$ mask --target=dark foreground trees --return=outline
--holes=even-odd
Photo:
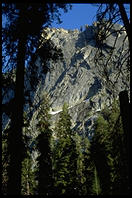
[[[32,158],[32,154],[29,149],[25,158],[22,163],[22,178],[21,195],[28,195],[81,195],[128,195],[130,188],[128,181],[128,169],[127,154],[126,141],[123,129],[119,106],[119,102],[115,101],[112,105],[111,109],[106,108],[102,111],[95,124],[95,133],[93,139],[89,142],[88,138],[81,137],[76,134],[76,132],[71,130],[71,118],[68,112],[68,106],[65,104],[61,113],[59,120],[56,124],[56,128],[52,131],[50,127],[49,100],[45,96],[41,102],[38,114],[38,122],[37,129],[39,132],[36,145],[39,151],[37,159],[38,163],[36,167],[34,167],[34,162]],[[3,181],[3,191],[6,191],[7,176],[4,170]],[[8,160],[3,160],[3,164],[5,161],[4,169],[8,168]],[[6,151],[6,142],[3,141],[4,150]]]
[[[126,133],[126,129],[129,137],[130,129],[129,125],[130,123],[130,115],[129,108],[130,110],[129,95],[129,86],[127,85],[127,81],[130,82],[130,52],[131,48],[130,41],[130,11],[127,12],[123,3],[119,2],[118,3],[100,4],[96,15],[97,21],[99,22],[97,26],[97,37],[99,42],[97,42],[97,47],[98,49],[95,58],[96,65],[99,65],[104,68],[104,77],[110,86],[112,86],[112,92],[113,96],[115,91],[116,92],[115,84],[116,84],[118,80],[120,75],[122,75],[127,71],[126,87],[125,90],[121,91],[119,95],[120,103],[120,108],[123,125],[124,133]],[[107,40],[112,33],[113,35],[113,32],[115,36],[115,40],[111,49],[109,52],[109,55],[106,62],[104,60],[102,65],[100,62],[102,59],[103,52],[103,48],[106,38]],[[122,41],[122,45],[120,49],[118,51],[118,57],[115,63],[113,63],[114,51],[114,49],[118,40],[119,35],[123,32],[121,31],[125,31],[125,36],[123,40]],[[109,71],[108,67],[112,65],[115,65],[118,70],[118,74],[115,79],[110,80],[109,77]],[[120,22],[123,24],[119,29],[112,31],[113,26],[117,23],[119,23]],[[124,106],[126,106],[125,110]]]
[[[129,195],[130,190],[129,177],[129,167],[127,159],[128,153],[126,145],[126,139],[123,128],[121,117],[120,115],[119,102],[115,101],[112,105],[112,106],[111,110],[103,109],[102,114],[98,119],[96,123],[95,131],[95,135],[92,141],[91,146],[91,150],[92,158],[95,163],[100,182],[101,192],[101,194],[108,195]]]
[[[78,135],[74,135],[70,128],[70,118],[67,113],[68,113],[66,106],[64,106],[63,110],[60,115],[60,118],[58,122],[55,130],[57,135],[54,147],[53,158],[53,170],[54,188],[55,194],[60,195],[124,195],[128,195],[130,190],[129,181],[129,176],[127,156],[126,139],[123,128],[122,121],[120,113],[119,101],[115,100],[112,105],[111,108],[105,107],[102,111],[95,124],[95,134],[91,142],[87,139],[83,139],[83,142]]]
[[[16,70],[15,91],[14,101],[14,105],[12,109],[11,122],[11,126],[9,131],[8,140],[8,149],[10,158],[8,172],[8,177],[7,194],[12,195],[16,194],[20,194],[21,190],[21,177],[22,161],[24,158],[24,145],[22,139],[23,116],[24,96],[24,79],[25,61],[29,60],[35,48],[38,47],[40,36],[41,31],[44,26],[49,24],[56,16],[59,20],[59,7],[67,11],[67,6],[63,4],[49,4],[45,3],[33,4],[28,3],[26,4],[19,3],[13,4],[9,4],[3,3],[2,6],[3,15],[6,15],[7,19],[7,24],[3,28],[2,33],[3,51],[6,53],[3,53],[3,71],[6,72],[13,69],[15,66]],[[8,62],[6,59],[8,56]]]
[[[121,167],[118,169],[122,170],[122,174],[126,174],[126,178],[124,175],[124,178],[125,184],[122,179],[122,181],[118,181],[115,185],[116,188],[116,184],[121,182],[123,184],[119,184],[120,192],[128,194],[130,183],[129,173],[130,171],[130,138],[129,140],[130,134],[130,112],[129,91],[130,93],[129,85],[127,85],[128,82],[130,82],[130,51],[131,47],[130,42],[130,20],[127,14],[127,12],[123,3],[120,2],[118,3],[101,4],[97,12],[97,20],[99,23],[97,30],[98,28],[98,40],[97,45],[98,49],[95,58],[96,65],[98,65],[99,64],[101,68],[104,68],[104,72],[103,75],[106,80],[109,87],[113,86],[112,87],[111,92],[113,96],[116,91],[116,86],[115,86],[119,78],[123,73],[127,72],[126,87],[125,90],[124,90],[119,93],[120,107],[120,112],[123,128],[123,133],[125,134],[122,134],[123,140],[123,149],[122,153],[126,152],[120,156],[124,156],[125,157],[121,160],[125,160],[124,161],[120,163],[124,166],[124,171]],[[119,51],[118,57],[116,61],[115,65],[118,70],[118,73],[115,78],[111,80],[109,77],[109,71],[108,67],[112,65],[113,64],[114,50],[115,47],[118,39],[118,36],[125,30],[126,33],[124,38],[122,42],[122,45]],[[115,36],[115,40],[113,45],[110,51],[109,50],[109,55],[106,61],[105,62],[104,60],[102,65],[100,64],[103,59],[103,47],[106,39],[110,38],[109,37],[113,32]],[[122,22],[123,26],[121,26],[119,30],[112,31],[112,27],[118,22]],[[119,140],[119,144],[121,144],[121,137],[120,135]],[[116,189],[115,192],[116,194]]]
[[[50,128],[50,116],[49,112],[50,108],[49,102],[49,98],[47,94],[44,94],[40,105],[40,109],[37,117],[38,119],[37,130],[38,128],[39,134],[37,138],[37,148],[39,153],[38,154],[39,156],[37,157],[38,165],[37,177],[38,179],[38,188],[37,190],[39,195],[51,195],[52,191],[53,182],[52,177],[52,162],[51,143],[52,131]]]
[[[60,115],[59,119],[57,123],[54,131],[56,136],[56,139],[54,143],[53,156],[53,168],[54,190],[54,194],[57,195],[90,195],[91,193],[92,182],[93,168],[93,163],[91,163],[90,154],[90,143],[87,137],[85,138],[79,136],[76,132],[71,129],[72,124],[71,121],[71,117],[68,112],[68,105],[64,103],[63,109]]]
[[[69,114],[68,113],[68,108],[67,104],[64,104],[63,109],[64,110],[60,113],[60,117],[55,129],[55,131],[57,138],[55,145],[54,156],[53,155],[54,161],[54,183],[56,194],[59,195],[63,194],[66,195],[70,194],[71,195],[75,193],[75,189],[76,169],[77,165],[76,160],[77,162],[76,144],[73,138],[73,133],[71,129],[71,118]]]

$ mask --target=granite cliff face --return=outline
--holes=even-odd
[[[50,113],[52,116],[52,125],[54,128],[54,121],[59,118],[59,113],[62,109],[64,102],[68,103],[69,107],[69,112],[72,118],[72,126],[78,133],[83,134],[90,136],[93,134],[93,130],[92,126],[94,121],[97,117],[102,108],[106,105],[110,106],[112,101],[114,97],[118,97],[119,92],[125,89],[129,90],[129,75],[125,68],[125,63],[122,69],[123,71],[118,78],[119,69],[115,65],[117,59],[120,54],[120,50],[126,51],[128,47],[127,39],[122,49],[122,42],[126,35],[124,30],[118,34],[118,38],[113,52],[113,59],[108,65],[107,71],[108,77],[107,79],[104,73],[104,68],[95,64],[94,58],[97,52],[97,41],[96,34],[97,28],[96,23],[91,26],[86,26],[85,30],[82,33],[78,30],[68,30],[51,28],[47,28],[43,30],[40,49],[42,48],[46,41],[50,41],[59,49],[60,49],[63,55],[62,59],[59,59],[55,61],[51,60],[46,62],[46,66],[48,69],[46,73],[43,70],[45,66],[42,60],[42,56],[45,55],[45,50],[41,50],[41,55],[38,54],[34,62],[35,74],[37,76],[38,80],[35,90],[30,93],[32,100],[33,105],[30,126],[31,124],[32,131],[36,131],[36,124],[37,122],[36,117],[38,113],[38,109],[37,108],[40,100],[44,92],[49,93],[51,100],[51,106]],[[104,42],[103,54],[104,60],[108,57],[113,46],[114,42],[116,38],[114,30],[118,30],[122,27],[116,23],[111,31],[113,32]],[[30,76],[30,72],[28,72],[27,77],[25,77],[25,85],[27,90],[30,89],[30,82],[27,81]],[[112,83],[109,83],[115,81],[117,79],[113,87]],[[28,109],[28,105],[26,105],[24,109]]]
[[[49,39],[54,43],[57,48],[62,50],[63,58],[62,60],[52,61],[47,62],[47,66],[50,70],[46,74],[42,74],[43,63],[39,54],[35,62],[35,66],[37,67],[38,71],[37,73],[40,80],[39,82],[37,91],[35,92],[36,96],[33,98],[37,99],[37,94],[40,98],[44,91],[48,92],[51,98],[51,108],[50,113],[52,116],[52,121],[54,126],[54,122],[58,117],[64,103],[64,102],[68,103],[69,107],[69,113],[71,114],[72,120],[73,128],[77,130],[79,133],[88,135],[92,134],[92,125],[94,121],[97,117],[101,109],[106,105],[110,106],[113,99],[113,97],[118,97],[118,95],[121,90],[128,89],[129,85],[129,75],[125,71],[121,73],[113,89],[112,84],[109,82],[114,82],[119,72],[119,69],[115,67],[114,62],[118,56],[118,52],[122,49],[122,42],[126,35],[125,31],[122,31],[122,34],[119,34],[113,55],[113,62],[109,63],[107,71],[108,73],[110,81],[108,82],[103,69],[103,68],[96,65],[94,59],[97,50],[96,43],[96,24],[92,26],[87,26],[85,30],[81,32],[77,30],[68,30],[51,28],[44,29],[42,36],[42,45]],[[105,41],[103,51],[103,57],[109,57],[109,51],[112,47],[116,38],[114,33]],[[113,31],[121,28],[122,27],[117,24],[113,26]],[[123,48],[126,50],[128,46],[127,40]],[[124,66],[125,69],[125,63]]]

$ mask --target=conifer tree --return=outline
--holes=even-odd
[[[82,143],[82,137],[77,134],[75,136],[76,145],[77,159],[76,179],[76,189],[77,195],[85,195],[87,194],[86,181],[85,170],[84,155],[84,149]]]
[[[7,172],[9,164],[9,160],[8,149],[7,143],[8,129],[7,131],[6,129],[2,135],[2,194],[5,195],[6,195],[7,191],[7,185],[8,177]]]
[[[93,195],[99,195],[101,193],[100,182],[98,176],[96,167],[94,167],[94,177],[92,187],[92,191]]]
[[[82,148],[83,150],[83,154],[84,162],[83,160],[84,166],[84,168],[83,173],[85,177],[85,181],[83,185],[85,189],[86,193],[86,195],[91,195],[91,192],[93,180],[94,165],[92,160],[91,145],[90,141],[89,141],[88,137],[85,137],[83,140],[83,144]]]
[[[95,130],[95,135],[91,143],[91,158],[96,168],[97,173],[100,181],[100,186],[103,195],[107,195],[109,194],[110,184],[110,168],[108,165],[107,160],[107,156],[108,154],[106,150],[106,144],[108,140],[107,138],[108,134],[108,124],[106,120],[101,116],[100,115],[96,123]],[[94,180],[95,182],[95,173],[93,178]]]
[[[78,155],[77,156],[77,163],[76,178],[77,194],[80,195],[90,195],[91,193],[92,182],[93,170],[93,165],[91,159],[90,147],[91,145],[89,140],[88,137],[82,137],[78,135],[76,135],[76,151]]]
[[[33,168],[33,164],[32,151],[30,147],[31,136],[31,132],[29,128],[29,120],[27,112],[24,112],[24,120],[23,137],[23,141],[25,145],[25,157],[23,161],[22,162],[22,167],[21,184],[21,194],[24,195],[34,195],[36,186],[35,175],[35,168]]]
[[[96,123],[95,131],[95,135],[94,139],[92,143],[92,156],[96,166],[98,175],[100,180],[100,185],[102,190],[102,194],[113,195],[127,195],[129,191],[128,180],[128,167],[126,155],[125,139],[120,115],[119,103],[116,101],[114,101],[111,107],[111,110],[103,110],[102,112],[102,116],[99,117]]]
[[[31,153],[27,152],[27,157],[23,160],[22,165],[22,185],[21,194],[24,195],[34,195],[36,188],[35,174],[35,170],[33,168],[33,161],[31,155]]]
[[[111,168],[111,193],[114,194],[118,195],[122,194],[127,195],[129,191],[128,178],[129,174],[128,170],[127,151],[124,130],[123,131],[123,126],[120,114],[119,102],[118,101],[114,101],[112,105],[111,114],[110,112],[109,119],[109,125],[110,131],[108,140],[109,144],[107,147],[108,153],[109,151],[108,160],[109,165]],[[111,129],[110,127],[111,125]]]
[[[40,110],[38,114],[38,125],[37,125],[39,132],[39,134],[37,138],[37,146],[39,153],[39,155],[37,159],[38,161],[38,194],[41,195],[50,195],[50,191],[52,186],[52,168],[51,149],[51,141],[52,131],[50,128],[50,116],[49,111],[50,107],[49,102],[49,98],[47,94],[46,95],[45,93],[40,106]]]
[[[71,129],[71,118],[69,114],[68,113],[68,105],[65,103],[63,107],[63,111],[60,113],[60,117],[56,125],[55,131],[57,136],[57,139],[55,147],[54,160],[54,181],[55,191],[57,195],[62,195],[62,194],[66,195],[70,195],[75,194],[76,188],[75,189],[76,181],[76,173],[77,161],[76,144],[73,138],[73,133]]]
[[[13,70],[13,68],[16,68],[16,75],[14,95],[14,105],[12,109],[11,124],[10,133],[8,139],[8,149],[10,153],[10,162],[8,170],[8,175],[7,194],[12,195],[21,195],[21,177],[22,163],[24,156],[23,149],[24,151],[24,145],[22,141],[23,116],[23,108],[25,103],[24,90],[24,84],[25,66],[27,61],[30,66],[31,61],[34,51],[34,49],[38,48],[40,40],[40,35],[42,30],[44,26],[48,25],[56,18],[60,22],[60,17],[59,7],[67,11],[67,5],[58,3],[59,4],[54,4],[43,2],[37,4],[33,4],[29,3],[25,4],[19,2],[17,3],[8,3],[4,2],[6,3],[2,3],[2,7],[3,15],[6,16],[6,24],[2,29],[2,44],[4,54],[3,55],[3,71],[8,73],[8,70]],[[8,56],[8,61],[6,60]]]

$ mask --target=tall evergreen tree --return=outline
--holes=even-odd
[[[77,161],[76,179],[77,195],[91,195],[92,182],[93,172],[93,164],[91,158],[90,147],[91,145],[89,140],[88,137],[82,137],[76,134],[76,143]]]
[[[29,4],[31,3],[23,4],[19,3],[13,4],[3,3],[2,8],[3,14],[5,14],[7,18],[8,24],[3,27],[2,36],[2,40],[5,53],[3,61],[4,62],[3,71],[13,70],[12,66],[15,65],[16,69],[15,95],[14,100],[14,105],[12,109],[11,125],[10,132],[8,138],[8,149],[10,153],[10,162],[8,172],[8,181],[7,194],[11,195],[16,193],[17,195],[21,193],[21,179],[22,161],[24,157],[24,145],[22,139],[23,116],[24,96],[24,76],[25,62],[32,54],[34,50],[34,47],[38,47],[39,40],[41,31],[44,25],[49,24],[56,16],[59,20],[59,13],[58,9],[61,8],[67,12],[66,5],[62,4],[49,4],[45,3],[35,4]],[[9,56],[9,60],[6,66],[6,58],[7,54]],[[29,41],[31,43],[28,45]],[[7,66],[10,65],[10,67]]]
[[[100,180],[100,184],[102,192],[101,194],[114,195],[125,195],[129,194],[128,177],[128,164],[126,154],[125,138],[124,134],[121,120],[120,115],[119,103],[115,100],[112,105],[111,110],[103,110],[102,112],[102,116],[98,118],[96,125],[95,131],[95,135],[94,139],[92,143],[92,154],[97,170],[98,175]]]
[[[102,116],[100,116],[97,121],[96,123],[95,134],[93,139],[91,143],[91,158],[95,165],[100,182],[100,186],[102,193],[102,194],[107,195],[109,194],[110,182],[110,169],[107,162],[107,158],[108,152],[107,154],[105,146],[106,148],[105,142],[107,142],[108,133],[107,135],[108,129],[108,125],[107,120],[106,122]],[[95,176],[93,178],[95,181]]]
[[[22,139],[23,116],[24,92],[24,67],[22,67],[25,63],[26,44],[27,36],[24,31],[23,28],[23,23],[27,23],[24,14],[25,16],[25,10],[24,5],[23,7],[20,11],[20,17],[18,20],[20,25],[19,28],[19,38],[18,45],[17,64],[16,78],[15,95],[15,103],[14,101],[15,106],[14,111],[12,115],[10,132],[8,138],[8,149],[10,153],[10,165],[8,171],[8,194],[20,194],[21,190],[21,173],[23,156],[24,146]],[[19,99],[20,100],[22,101],[20,103]],[[23,22],[22,21],[23,18]]]
[[[86,150],[84,148],[83,141],[82,137],[77,134],[75,134],[76,147],[77,157],[76,175],[76,191],[77,195],[86,195],[87,193],[86,181],[85,168],[86,168],[85,165],[85,161],[84,152],[86,152]],[[84,146],[87,147],[87,145]]]
[[[5,133],[2,134],[2,187],[1,191],[2,189],[2,194],[5,195],[6,195],[7,189],[8,175],[7,173],[9,164],[9,160],[8,149],[7,149],[8,147],[7,142],[8,130],[6,130]]]
[[[37,159],[38,161],[38,194],[41,195],[50,195],[52,186],[52,171],[51,146],[51,141],[52,131],[50,128],[50,116],[49,112],[50,108],[49,102],[49,98],[47,94],[44,94],[44,96],[40,105],[38,116],[38,122],[37,126],[38,128],[39,134],[37,138],[37,146],[39,153],[39,155]]]
[[[128,166],[129,168],[128,160],[128,156],[126,144],[126,137],[124,133],[122,121],[120,114],[120,110],[119,103],[118,101],[114,101],[112,105],[111,113],[110,113],[108,122],[109,124],[110,131],[108,141],[109,139],[109,146],[107,146],[107,149],[109,153],[108,157],[109,155],[108,161],[111,168],[111,179],[112,185],[111,183],[112,189],[112,194],[121,195],[119,194],[125,195],[129,194],[129,173]]]
[[[97,172],[96,167],[94,167],[94,175],[92,187],[92,194],[95,195],[99,195],[101,192],[100,183]]]
[[[75,194],[76,189],[75,186],[76,180],[75,182],[76,176],[77,161],[76,144],[73,138],[73,133],[71,129],[71,118],[69,114],[68,113],[68,105],[66,104],[64,104],[62,112],[60,113],[60,117],[57,123],[55,130],[57,137],[55,148],[54,159],[54,181],[55,191],[57,195],[62,195],[62,194],[66,195],[70,195]]]
[[[35,179],[35,170],[33,168],[33,161],[31,155],[31,153],[27,152],[27,155],[25,159],[23,160],[22,165],[22,183],[21,194],[24,195],[34,195],[36,190],[36,185],[37,187]]]
[[[86,195],[91,195],[92,191],[92,187],[94,175],[94,164],[92,160],[91,145],[90,141],[89,141],[88,137],[85,137],[83,141],[83,147],[82,145],[83,151],[83,159],[84,157],[83,161],[84,167],[83,173],[85,177],[85,181],[83,185],[86,190]]]
[[[31,132],[29,128],[29,121],[28,116],[26,112],[24,112],[24,121],[23,136],[23,140],[25,144],[26,149],[25,154],[26,154],[24,160],[22,162],[22,167],[21,184],[21,194],[24,195],[34,195],[36,189],[35,172],[35,167],[34,169],[33,164],[32,151],[30,147],[31,136]]]

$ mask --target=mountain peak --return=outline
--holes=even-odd
[[[66,30],[62,28],[44,28],[42,32],[40,49],[41,47],[42,49],[41,55],[39,54],[36,55],[36,59],[34,63],[34,70],[36,77],[38,81],[35,91],[31,91],[32,102],[34,107],[33,114],[31,119],[31,123],[33,123],[37,114],[37,107],[43,94],[43,92],[47,92],[50,96],[51,100],[51,107],[50,114],[52,115],[52,119],[53,123],[57,118],[62,109],[63,104],[66,102],[69,106],[69,111],[71,115],[72,119],[73,127],[86,133],[89,131],[91,126],[86,124],[90,118],[92,122],[97,116],[99,112],[103,109],[105,105],[110,106],[114,98],[118,96],[120,91],[125,89],[129,89],[129,73],[125,69],[126,65],[124,64],[122,67],[122,71],[119,76],[119,69],[117,63],[117,59],[122,56],[128,48],[128,43],[127,39],[122,47],[122,43],[126,35],[121,25],[115,24],[111,30],[110,36],[104,41],[102,51],[102,63],[97,64],[95,59],[98,53],[96,33],[97,29],[98,22],[93,22],[95,23],[91,26],[86,25],[84,31],[74,30]],[[53,60],[51,59],[47,61],[45,65],[41,56],[45,55],[45,51],[44,47],[42,48],[43,45],[47,40],[52,41],[55,46],[60,49],[63,55],[63,59]],[[28,79],[32,77],[27,69],[28,76],[25,80],[27,85],[26,89],[30,91],[30,83]],[[119,34],[115,46],[114,43],[116,38],[115,31],[113,31],[118,29],[122,29]],[[49,68],[46,73],[42,72],[46,65]],[[108,60],[111,50],[113,54],[109,62]]]

